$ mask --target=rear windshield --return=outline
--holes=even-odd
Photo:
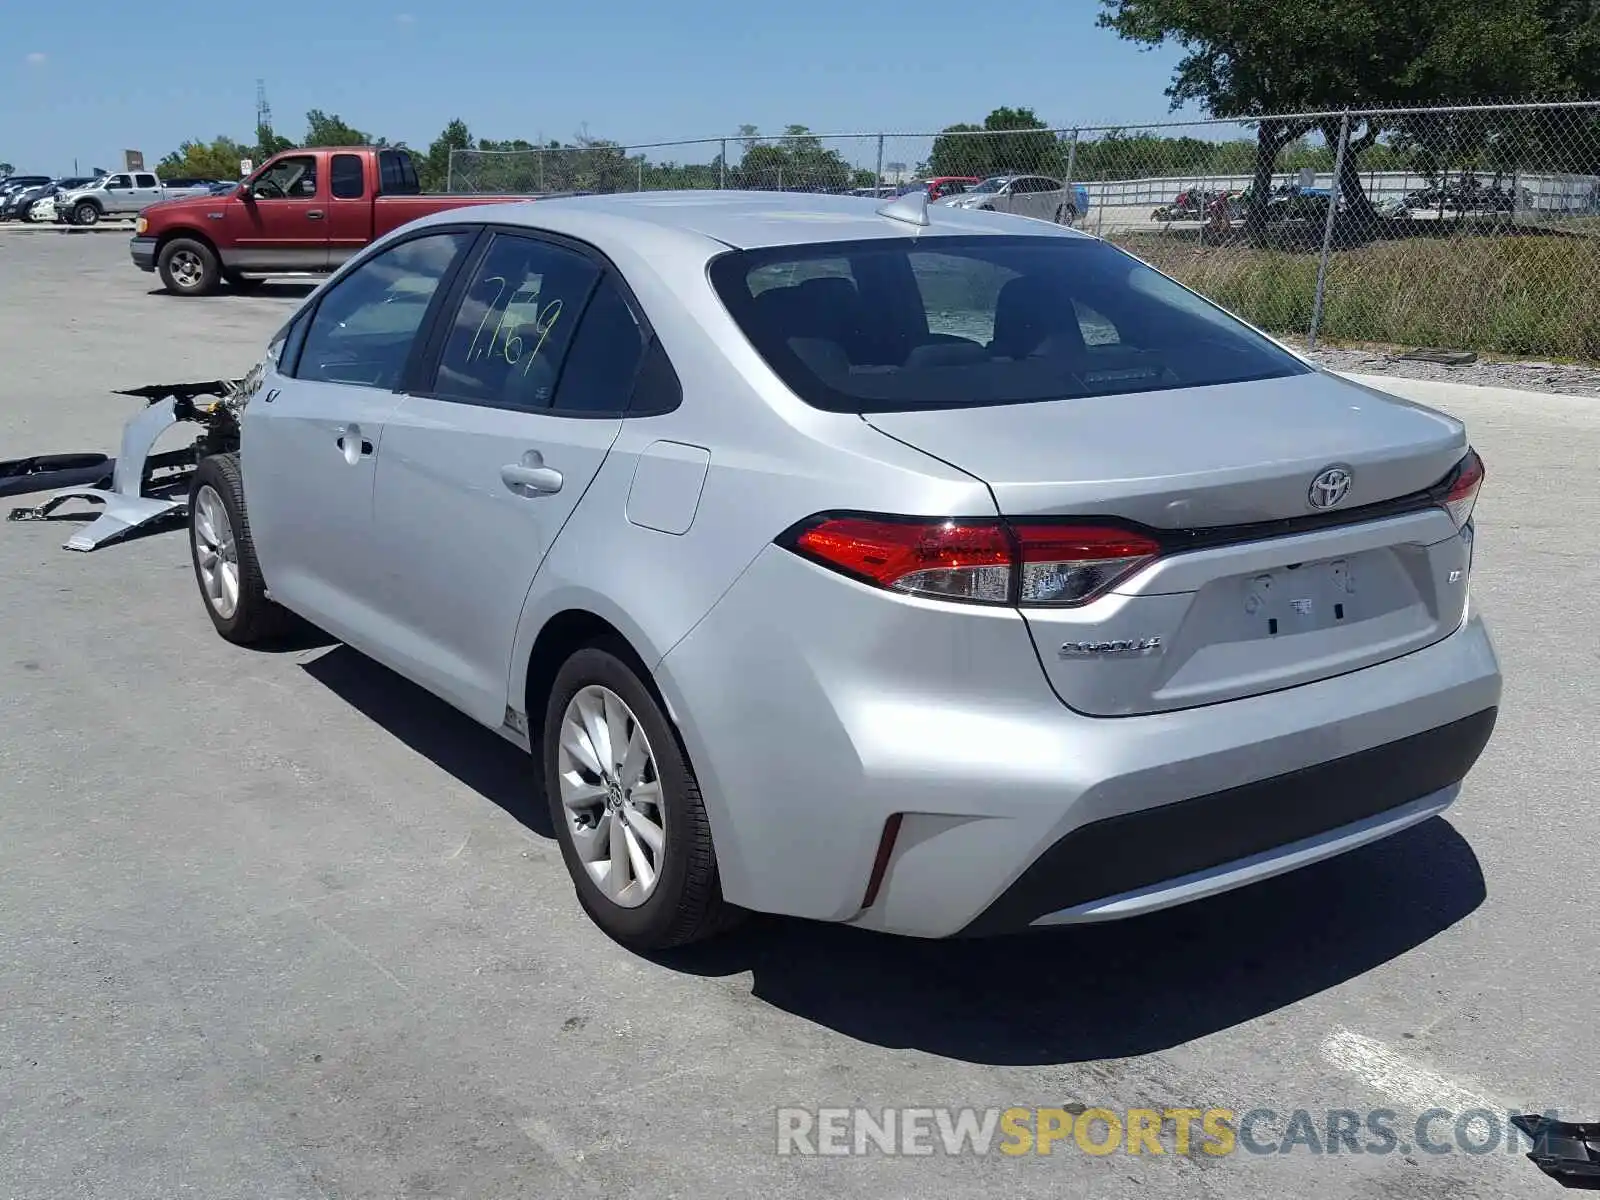
[[[788,387],[815,408],[861,413],[1009,404],[1214,385],[1297,375],[1311,369],[1215,306],[1110,245],[1086,238],[985,235],[871,240],[730,252],[713,261],[710,280],[747,338]]]

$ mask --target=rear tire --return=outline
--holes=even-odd
[[[166,289],[172,294],[182,296],[200,296],[215,293],[221,281],[220,265],[213,250],[204,243],[191,238],[176,238],[164,245],[158,256],[158,273]]]
[[[198,465],[190,489],[188,527],[192,562],[205,609],[218,633],[233,644],[248,645],[282,636],[292,626],[292,614],[269,599],[253,545],[246,509],[238,454],[206,456]]]
[[[734,923],[738,913],[723,902],[710,827],[693,769],[656,696],[632,665],[632,657],[622,645],[604,644],[578,648],[558,670],[545,707],[542,735],[543,781],[556,836],[583,909],[600,929],[626,948],[641,953],[664,950],[710,937]]]

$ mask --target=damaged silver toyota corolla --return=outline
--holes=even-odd
[[[189,504],[194,567],[211,620],[234,642],[268,638],[296,612],[529,750],[582,906],[612,937],[641,950],[688,942],[747,908],[934,938],[1130,916],[1248,884],[1396,833],[1447,808],[1491,735],[1502,688],[1496,655],[1469,598],[1474,506],[1484,471],[1458,420],[1327,374],[1109,243],[1018,217],[840,197],[710,193],[577,198],[441,214],[401,229],[341,269],[285,326],[243,397],[238,449],[199,462]]]

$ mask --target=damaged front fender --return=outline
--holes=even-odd
[[[73,534],[63,548],[87,552],[160,520],[185,514],[188,480],[201,457],[238,449],[238,414],[259,387],[265,370],[259,366],[243,379],[146,385],[117,392],[146,400],[146,407],[124,426],[120,450],[115,460],[102,455],[42,456],[0,464],[0,487],[5,487],[7,466],[12,467],[13,492],[60,488],[38,506],[11,510],[10,521],[47,520],[66,502],[79,498],[102,506],[96,519]],[[187,447],[157,455],[150,453],[155,443],[172,425],[187,422],[200,426],[196,440]]]

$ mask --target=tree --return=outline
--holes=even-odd
[[[337,114],[327,114],[316,108],[306,113],[307,131],[303,144],[312,147],[357,146],[383,144],[383,140],[348,125]]]
[[[5,178],[15,173],[15,169],[12,163],[6,162],[0,162],[0,178]]]
[[[1578,0],[1105,0],[1097,23],[1147,48],[1173,41],[1185,51],[1166,91],[1174,109],[1198,100],[1212,116],[1259,117],[1252,193],[1246,229],[1257,233],[1264,225],[1269,182],[1280,152],[1315,129],[1331,147],[1339,137],[1340,118],[1275,119],[1272,114],[1437,103],[1465,95],[1526,94],[1554,84],[1561,73],[1542,8]],[[1359,156],[1376,143],[1387,122],[1378,117],[1353,121],[1338,188],[1352,217],[1372,215],[1359,178]]]
[[[240,160],[254,157],[254,149],[223,135],[219,135],[209,143],[197,140],[184,141],[178,148],[161,159],[157,165],[157,173],[169,177],[193,177],[226,180],[240,178]]]
[[[933,177],[950,176],[971,176],[984,177],[988,175],[991,159],[984,144],[986,139],[981,136],[983,126],[969,123],[958,123],[947,127],[935,138],[929,159],[925,165],[925,173]]]
[[[1061,143],[1031,108],[1000,107],[989,113],[981,126],[962,123],[948,127],[935,140],[927,166],[932,175],[983,176],[1008,173],[1035,173],[1059,175],[1066,166]]]
[[[292,140],[277,135],[269,125],[262,124],[257,126],[254,161],[260,163],[285,150],[295,148]]]
[[[766,190],[841,191],[850,185],[856,172],[837,150],[825,146],[820,138],[803,125],[790,124],[776,140],[761,140],[755,126],[741,125],[739,142],[742,147],[740,162],[730,173],[730,186]],[[876,173],[870,173],[869,184],[876,182]]]
[[[465,121],[459,118],[450,121],[436,138],[429,144],[426,154],[415,158],[415,163],[422,188],[428,191],[443,191],[450,185],[450,165],[451,151],[471,149],[473,145],[473,138]]]

